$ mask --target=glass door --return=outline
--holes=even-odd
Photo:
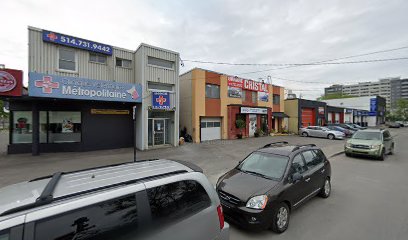
[[[165,128],[165,120],[163,119],[153,119],[154,125],[154,141],[153,145],[161,145],[165,144],[165,137],[166,133]]]

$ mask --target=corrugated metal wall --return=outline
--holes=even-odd
[[[130,83],[135,82],[134,68],[124,68],[115,66],[115,58],[117,57],[130,60],[134,63],[134,55],[132,51],[117,48],[113,48],[113,55],[107,57],[107,64],[104,64],[89,62],[89,52],[81,49],[76,49],[77,59],[77,72],[67,72],[58,70],[58,54],[59,48],[63,48],[63,46],[50,43],[43,42],[42,37],[42,31],[34,29],[29,29],[29,71],[45,73],[65,76],[80,77],[99,80],[106,80]]]
[[[143,46],[144,51],[145,65],[145,81],[150,81],[163,83],[168,84],[176,84],[178,81],[179,75],[178,77],[179,69],[178,71],[179,65],[179,55],[171,52],[161,50],[161,49],[154,48],[147,46]],[[147,56],[163,59],[174,62],[174,69],[169,69],[151,66],[147,64]]]

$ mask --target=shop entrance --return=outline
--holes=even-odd
[[[150,146],[158,146],[162,145],[169,144],[168,139],[168,129],[169,119],[167,118],[151,118],[150,120],[149,118],[148,128],[149,136],[148,141]]]
[[[249,114],[249,137],[253,137],[255,134],[255,132],[257,128],[257,115],[253,114]]]

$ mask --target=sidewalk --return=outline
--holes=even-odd
[[[310,138],[305,138],[297,136],[276,136],[272,137],[249,138],[240,140],[220,140],[207,142],[199,144],[193,144],[189,143],[179,147],[168,148],[145,151],[137,151],[137,160],[158,158],[177,159],[184,160],[195,163],[202,168],[212,183],[215,183],[219,176],[235,166],[245,157],[251,152],[268,143],[279,141],[287,141],[293,144],[304,144],[313,143],[322,148],[325,153],[328,157],[343,150],[344,141],[337,140],[331,141],[326,139]],[[133,160],[133,148],[122,149],[87,152],[63,153],[48,153],[37,156],[33,156],[29,154],[8,155],[0,154],[0,187],[46,175],[59,171],[70,171],[87,168],[124,162],[129,162]]]

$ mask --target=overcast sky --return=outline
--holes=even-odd
[[[27,50],[28,37],[27,30],[28,25],[71,35],[120,47],[135,50],[141,42],[177,51],[183,59],[238,63],[298,63],[311,62],[399,47],[408,46],[408,1],[404,0],[286,0],[274,1],[238,0],[216,1],[212,0],[200,1],[185,0],[177,1],[164,0],[146,1],[129,0],[103,1],[79,0],[62,1],[50,0],[1,0],[0,62],[8,67],[27,70],[28,61]],[[272,78],[273,83],[295,90],[306,98],[315,98],[323,93],[323,88],[333,83],[347,83],[365,81],[374,81],[380,78],[401,76],[408,77],[408,60],[376,63],[341,65],[307,66],[274,70],[250,74],[243,73],[275,68],[270,66],[229,66],[186,62],[180,73],[199,67],[255,80],[269,76],[295,80],[291,81]],[[403,57],[408,57],[408,49],[398,51],[350,59],[346,61]],[[313,84],[295,81],[318,82]]]

